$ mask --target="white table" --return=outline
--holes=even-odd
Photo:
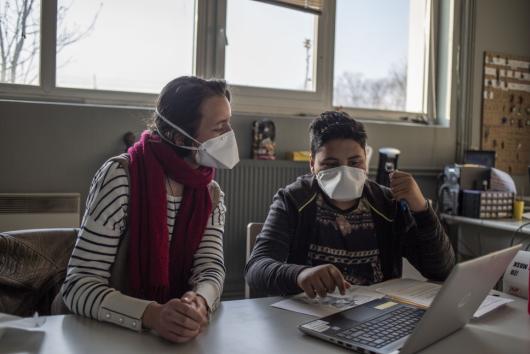
[[[170,343],[150,333],[138,333],[112,325],[71,315],[61,316],[49,316],[41,331],[33,332],[9,329],[0,340],[0,353],[41,353],[46,354],[69,353],[124,353],[189,354],[193,353],[224,354],[270,354],[351,353],[351,351],[302,334],[296,327],[312,318],[308,316],[270,307],[271,303],[276,302],[280,298],[263,298],[259,299],[230,301],[223,302],[206,331],[193,341],[182,345]],[[478,353],[483,354],[496,353],[530,353],[530,317],[527,312],[527,302],[519,299],[469,324],[463,329],[425,349],[422,353]]]
[[[467,225],[471,225],[494,229],[511,232],[512,233],[516,231],[521,226],[526,223],[530,222],[527,218],[520,221],[513,219],[480,219],[461,216],[450,215],[446,214],[442,214],[441,218],[449,224]],[[530,235],[530,224],[518,230],[518,235]]]
[[[453,230],[450,235],[459,261],[479,256],[508,247],[513,243],[523,243],[523,248],[530,243],[530,225],[519,228],[530,220],[519,221],[512,219],[478,219],[461,216],[457,216],[442,214],[441,219],[451,226]],[[517,230],[516,238],[512,237]]]

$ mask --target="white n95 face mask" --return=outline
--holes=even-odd
[[[316,177],[320,187],[329,198],[338,201],[351,201],[361,197],[366,179],[368,178],[365,170],[358,168],[343,165],[334,168],[323,170],[317,173]]]
[[[169,125],[199,145],[198,147],[194,147],[177,145],[167,139],[159,131],[159,135],[167,142],[177,147],[189,150],[197,151],[195,158],[197,163],[202,166],[223,169],[232,169],[239,161],[239,157],[237,143],[233,129],[217,137],[208,140],[202,143],[198,141],[182,129],[170,121],[159,113],[158,110],[154,110],[156,114]]]

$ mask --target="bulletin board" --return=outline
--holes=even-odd
[[[485,52],[484,61],[484,76],[482,103],[481,150],[496,150],[496,167],[512,175],[526,175],[530,164],[530,58],[490,52]]]

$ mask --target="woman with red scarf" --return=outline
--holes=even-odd
[[[136,330],[153,330],[163,337],[174,342],[185,342],[197,336],[208,322],[209,316],[218,304],[225,275],[222,246],[225,212],[222,191],[213,179],[215,168],[232,168],[239,160],[234,133],[230,125],[230,94],[224,81],[202,79],[194,77],[180,77],[168,83],[161,92],[148,130],[143,132],[139,141],[129,149],[128,153],[108,160],[97,172],[92,182],[78,239],[69,263],[67,275],[61,291],[62,301],[71,312],[99,320],[113,323]]]

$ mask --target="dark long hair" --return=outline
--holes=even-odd
[[[193,137],[195,137],[200,124],[201,116],[200,108],[204,101],[211,97],[220,96],[224,96],[230,101],[231,95],[229,90],[225,81],[215,79],[207,80],[192,76],[183,76],[175,79],[166,84],[159,95],[156,103],[156,107],[159,113]],[[165,138],[173,142],[176,136],[181,137],[184,145],[188,146],[192,145],[192,140],[184,136],[177,131],[163,120],[155,113],[148,119],[148,127],[152,132],[156,134],[160,133]],[[189,156],[190,150],[176,148],[177,153],[182,157]]]

